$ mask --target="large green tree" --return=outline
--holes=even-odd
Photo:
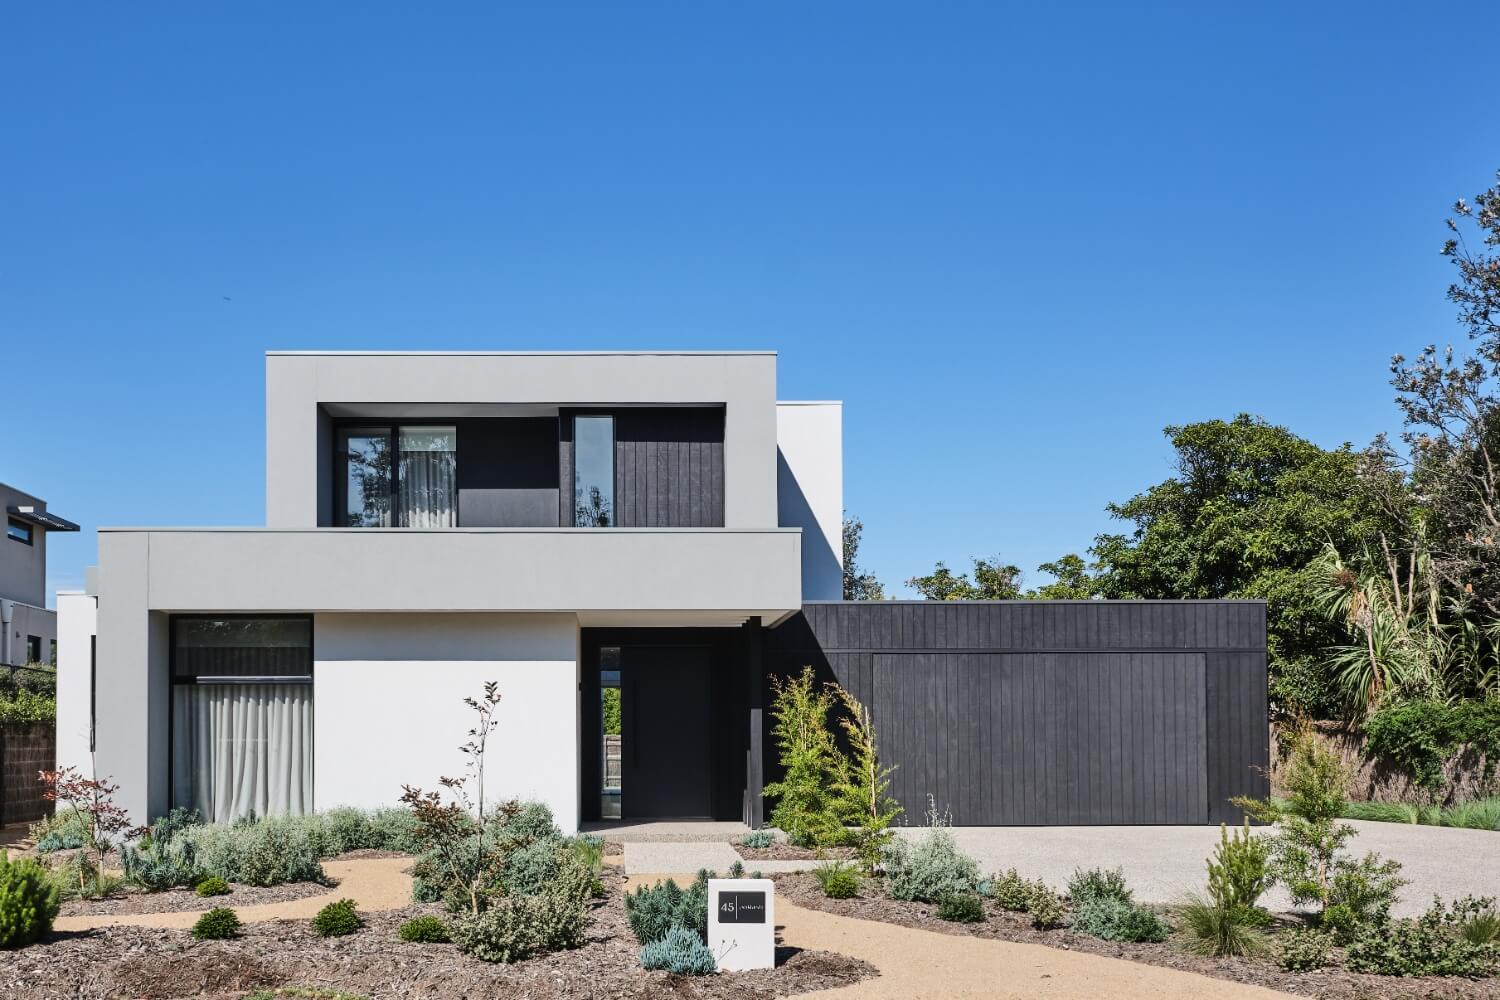
[[[1176,474],[1108,511],[1135,526],[1129,533],[1099,535],[1092,550],[1101,567],[1096,580],[1101,596],[1113,598],[1262,598],[1268,602],[1268,636],[1275,701],[1280,709],[1324,716],[1334,710],[1339,699],[1322,654],[1345,639],[1344,631],[1327,613],[1319,556],[1330,543],[1340,551],[1360,551],[1385,527],[1385,514],[1356,481],[1362,458],[1347,445],[1329,451],[1259,417],[1242,414],[1230,421],[1212,420],[1165,429],[1176,454]]]
[[[844,600],[883,600],[885,596],[882,585],[873,573],[865,572],[858,564],[858,553],[863,531],[862,521],[857,517],[851,516],[845,512],[842,524],[842,556],[843,572],[842,587]]]
[[[936,564],[933,572],[927,575],[908,579],[906,585],[916,590],[927,600],[1005,600],[1021,598],[1021,571],[1017,566],[1005,564],[998,556],[991,559],[974,559],[973,564],[973,580],[965,573],[954,574],[941,560]]]

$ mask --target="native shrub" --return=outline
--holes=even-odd
[[[1276,959],[1279,966],[1288,971],[1308,971],[1324,967],[1328,962],[1332,941],[1327,933],[1311,928],[1295,928],[1278,936],[1277,940]]]
[[[1032,925],[1038,929],[1051,929],[1061,925],[1065,911],[1061,898],[1046,885],[1039,880],[1032,883],[1028,896],[1026,910],[1031,916]]]
[[[1470,896],[1453,903],[1453,919],[1457,926],[1459,935],[1465,940],[1474,944],[1494,944],[1500,947],[1500,911],[1496,911],[1495,898]]]
[[[1400,864],[1369,853],[1357,860],[1344,851],[1344,846],[1357,832],[1353,827],[1336,821],[1345,803],[1349,775],[1336,754],[1303,730],[1294,734],[1285,779],[1291,796],[1285,801],[1237,798],[1233,801],[1259,820],[1280,825],[1277,833],[1269,837],[1268,880],[1285,884],[1295,904],[1317,903],[1322,923],[1343,942],[1349,941],[1361,927],[1382,925],[1404,880],[1399,877]]]
[[[713,955],[702,938],[688,928],[679,924],[670,927],[664,936],[643,946],[640,953],[640,964],[644,969],[666,971],[682,975],[708,975],[716,972],[716,963]]]
[[[887,845],[882,857],[888,894],[895,899],[935,902],[947,894],[976,891],[979,881],[978,863],[960,851],[943,815],[931,805],[928,811],[929,828],[914,842],[898,838]]]
[[[940,899],[936,912],[939,919],[952,922],[967,923],[981,922],[986,918],[982,901],[977,894],[964,892],[948,894]]]
[[[858,895],[860,883],[857,867],[847,862],[834,861],[822,863],[815,868],[814,875],[826,897],[836,899],[846,899]]]
[[[783,831],[794,845],[819,846],[840,843],[846,835],[836,811],[834,787],[842,758],[827,722],[835,701],[833,693],[817,685],[811,666],[792,679],[773,677],[772,733],[778,747],[783,774],[779,781],[766,784],[763,794],[776,800],[771,817],[772,823]]]
[[[216,940],[237,937],[242,925],[235,911],[226,907],[217,907],[207,911],[200,916],[191,931],[193,938],[201,940]]]
[[[1352,971],[1394,976],[1420,976],[1429,975],[1483,978],[1500,973],[1500,949],[1491,943],[1475,943],[1465,936],[1462,929],[1466,914],[1471,906],[1482,901],[1469,899],[1448,909],[1436,896],[1432,906],[1417,919],[1393,921],[1383,927],[1362,927],[1347,949],[1347,964]]]
[[[76,893],[85,898],[104,894],[105,878],[102,874],[106,857],[116,840],[129,833],[141,832],[132,829],[127,812],[113,801],[113,797],[120,787],[107,780],[85,779],[77,769],[69,767],[53,771],[41,771],[40,777],[44,787],[43,797],[64,807],[74,815],[83,832],[84,847],[94,853],[90,863],[74,866],[79,876]]]
[[[31,859],[6,860],[0,848],[0,948],[17,948],[33,943],[49,932],[59,909],[58,893],[46,869]]]
[[[423,915],[407,921],[399,927],[398,936],[403,941],[415,943],[447,943],[451,941],[450,931],[447,923],[437,916]]]
[[[771,830],[763,828],[751,831],[740,838],[740,844],[746,847],[754,849],[761,849],[768,848],[775,843],[775,837]]]
[[[1221,905],[1212,899],[1193,894],[1189,896],[1178,913],[1191,938],[1188,944],[1189,949],[1199,954],[1213,956],[1248,956],[1260,954],[1264,949],[1264,938],[1257,929],[1264,924],[1265,919],[1256,909]]]
[[[197,895],[201,897],[210,897],[228,894],[232,891],[227,881],[218,876],[211,876],[198,884],[195,890]]]
[[[884,849],[892,841],[891,825],[904,810],[889,794],[891,768],[883,765],[880,760],[877,735],[870,710],[840,685],[829,685],[843,710],[840,723],[850,753],[837,755],[832,789],[834,810],[847,839],[851,839],[865,872],[873,873],[880,864]]]
[[[1133,902],[1132,894],[1128,887],[1121,869],[1109,871],[1095,868],[1086,871],[1076,869],[1067,886],[1067,896],[1075,907],[1099,900],[1113,900],[1128,904]]]
[[[992,875],[989,881],[988,890],[990,895],[1002,909],[1014,912],[1027,912],[1034,885],[1023,879],[1013,867],[1005,872]]]
[[[494,898],[483,912],[458,918],[451,927],[452,939],[462,952],[484,961],[506,963],[515,962],[539,953],[575,948],[581,944],[588,919],[587,908],[591,873],[581,865],[573,864],[552,884],[538,895]]]
[[[1157,942],[1165,940],[1170,930],[1151,909],[1134,904],[1116,895],[1101,894],[1085,897],[1081,905],[1077,903],[1070,927],[1075,931],[1107,940],[1134,942]]]
[[[314,917],[312,923],[313,930],[321,937],[333,937],[349,935],[360,929],[364,923],[357,910],[355,900],[345,898],[325,905]]]
[[[650,887],[641,886],[625,897],[627,919],[632,932],[640,944],[646,944],[661,939],[674,924],[687,927],[702,937],[707,937],[707,872],[701,872],[687,890],[680,888],[673,879],[661,881]]]

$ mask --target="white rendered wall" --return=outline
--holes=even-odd
[[[779,526],[802,528],[802,591],[804,600],[836,600],[842,598],[842,404],[838,402],[777,402],[778,477],[777,482]]]
[[[458,749],[478,716],[462,699],[481,696],[486,681],[497,680],[502,698],[487,753],[486,803],[512,797],[540,799],[551,807],[560,828],[571,833],[578,826],[578,630],[575,616],[483,613],[317,614],[314,626],[314,797],[319,811],[343,804],[372,809],[396,804],[405,783],[440,791],[439,776],[462,777],[467,759]]]
[[[93,774],[89,740],[91,723],[91,638],[96,634],[97,602],[95,597],[82,592],[59,591],[57,595],[57,719],[56,742],[57,763],[59,767],[75,766],[86,776]]]

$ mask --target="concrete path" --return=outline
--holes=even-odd
[[[353,898],[361,911],[383,911],[400,909],[410,904],[413,878],[404,870],[411,866],[411,858],[389,858],[324,861],[323,870],[339,884],[327,893],[289,901],[237,907],[232,894],[223,898],[223,905],[233,908],[243,923],[251,923],[282,919],[310,919],[328,903],[344,898]],[[82,931],[101,927],[123,925],[171,928],[191,928],[204,911],[59,917],[54,923],[54,929],[60,931]]]
[[[952,830],[961,849],[977,860],[984,874],[1015,867],[1025,877],[1042,879],[1059,890],[1077,867],[1122,867],[1138,899],[1165,904],[1179,900],[1186,891],[1204,889],[1206,878],[1205,862],[1219,841],[1219,828],[1203,826],[1159,826],[1155,827],[957,827]],[[1493,894],[1500,883],[1500,832],[1363,821],[1346,821],[1360,832],[1348,843],[1348,850],[1361,857],[1368,850],[1403,863],[1403,876],[1409,880],[1393,913],[1398,916],[1416,916],[1426,909],[1435,893],[1449,899],[1470,894]],[[1274,910],[1291,910],[1291,900],[1278,888],[1264,896],[1265,905]],[[921,828],[901,828],[898,833],[906,837],[921,836]]]
[[[583,823],[580,832],[596,834],[609,841],[625,844],[634,843],[670,842],[681,843],[730,842],[749,832],[751,828],[736,821],[663,820],[612,820]]]

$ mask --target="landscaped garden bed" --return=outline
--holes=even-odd
[[[62,901],[59,916],[66,917],[109,916],[206,910],[218,906],[240,907],[290,901],[330,893],[330,885],[316,882],[296,882],[270,886],[254,886],[230,883],[228,894],[202,897],[194,889],[180,888],[150,893],[123,886],[112,895],[99,899],[71,899]]]
[[[878,921],[929,931],[1041,945],[1123,959],[1319,998],[1464,998],[1500,999],[1500,979],[1474,980],[1450,977],[1401,978],[1355,973],[1335,967],[1299,972],[1284,971],[1268,958],[1204,957],[1188,951],[1189,937],[1179,930],[1160,943],[1112,941],[1074,932],[1065,927],[1043,930],[1033,927],[1028,914],[1007,911],[991,900],[983,900],[984,920],[971,923],[952,922],[937,917],[937,904],[890,899],[880,880],[867,880],[856,897],[837,900],[826,896],[812,872],[774,874],[779,897],[806,908],[853,918]],[[1170,908],[1156,907],[1170,926],[1176,923]]]
[[[824,860],[848,860],[854,858],[856,853],[853,848],[836,846],[820,848],[809,848],[777,840],[765,847],[754,847],[738,842],[733,845],[740,857],[748,861],[771,860],[794,860],[801,861]]]
[[[875,969],[862,962],[829,953],[778,949],[776,969],[695,978],[645,970],[639,964],[640,947],[627,924],[621,876],[607,871],[602,878],[605,897],[594,904],[582,946],[507,964],[478,961],[449,944],[419,944],[400,941],[397,928],[418,914],[444,914],[440,905],[418,904],[399,911],[363,914],[364,927],[349,936],[320,938],[305,920],[284,920],[245,925],[237,939],[197,942],[188,931],[121,926],[76,934],[54,934],[49,940],[6,955],[0,966],[0,997],[31,1000],[41,997],[108,998],[112,997],[173,998],[205,995],[235,997],[242,991],[284,986],[325,986],[378,998],[487,996],[631,998],[654,995],[748,1000],[792,995],[849,984],[875,975]]]

